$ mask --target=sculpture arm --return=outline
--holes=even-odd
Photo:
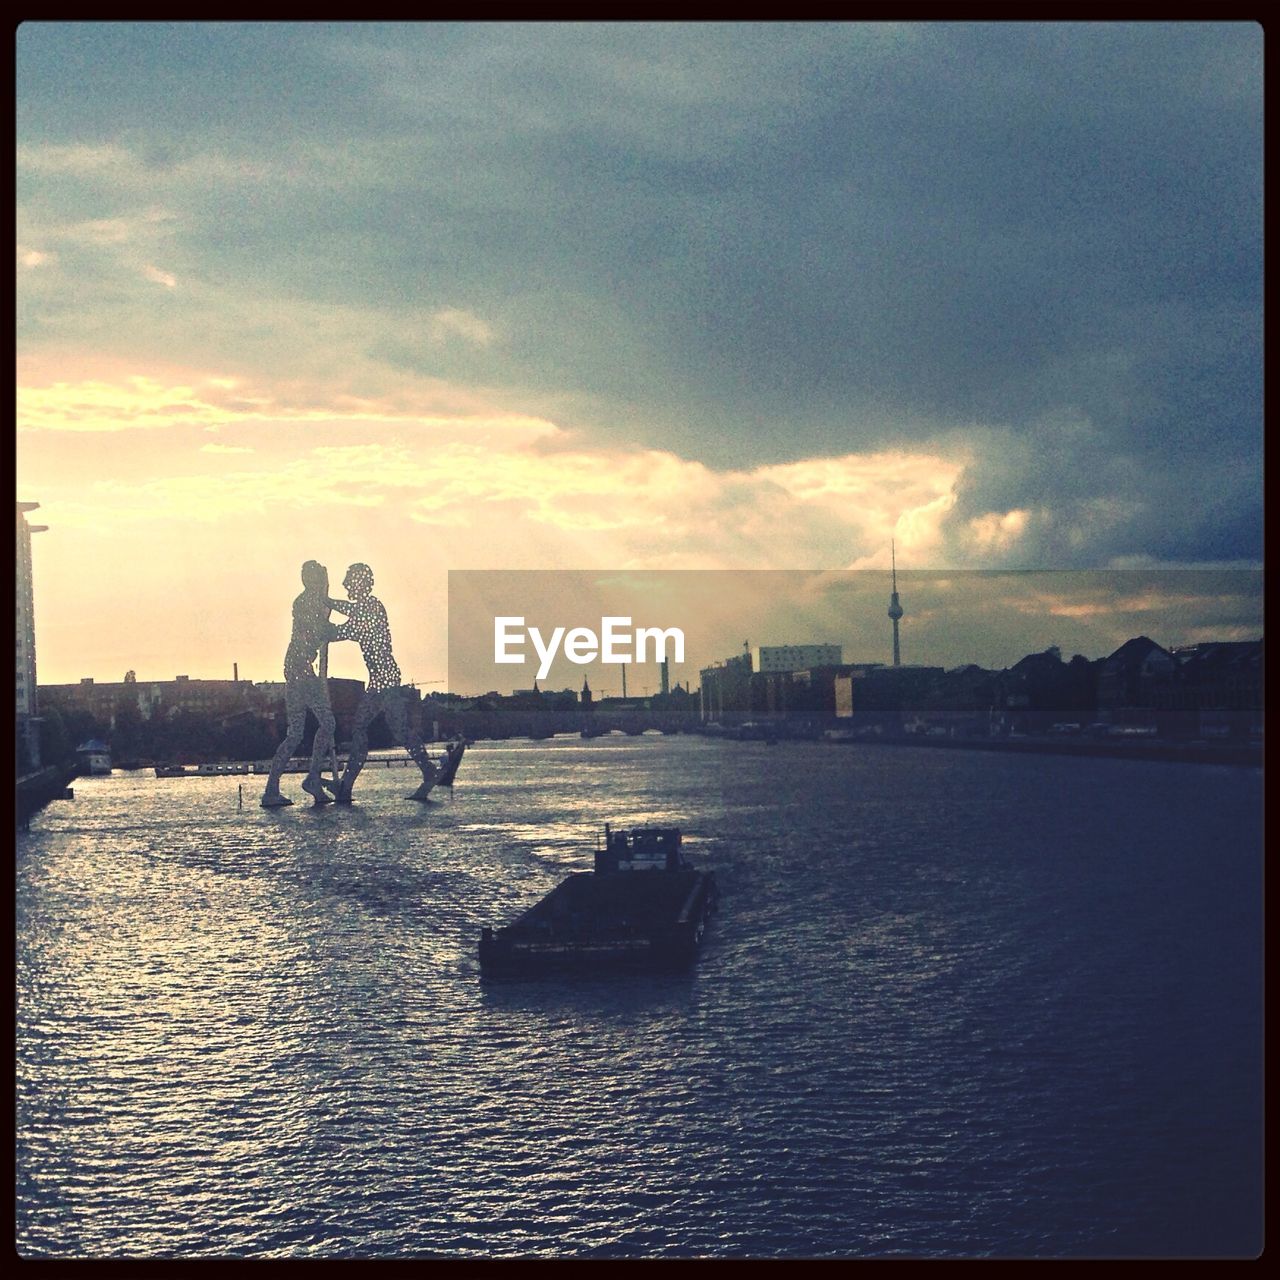
[[[357,603],[343,600],[328,599],[329,608],[349,615],[346,621],[336,625],[326,620],[325,624],[329,640],[359,640],[359,612]]]

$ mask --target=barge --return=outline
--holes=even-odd
[[[714,876],[689,865],[682,852],[682,837],[679,828],[642,827],[626,831],[613,831],[606,825],[603,846],[596,849],[593,871],[572,874],[507,927],[483,929],[479,946],[481,974],[487,977],[522,978],[554,973],[613,971],[667,971],[687,968],[695,959],[718,897]]]

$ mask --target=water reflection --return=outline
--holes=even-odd
[[[352,809],[237,810],[236,779],[87,779],[19,842],[17,866],[17,1235],[22,1252],[40,1255],[844,1256],[863,1253],[1228,1253],[1253,1239],[1259,1217],[1260,1033],[1260,778],[1254,773],[1108,761],[1044,761],[797,745],[751,756],[732,744],[666,738],[509,745],[469,751],[454,796],[427,807],[404,801],[404,770],[367,770]],[[508,921],[591,856],[599,824],[642,820],[683,826],[691,858],[716,872],[724,901],[699,964],[689,974],[498,984],[480,981],[475,949],[480,925]]]

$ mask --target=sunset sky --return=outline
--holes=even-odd
[[[30,24],[17,29],[17,497],[42,503],[34,549],[39,680],[199,677],[278,679],[303,559],[328,563],[335,590],[351,561],[371,564],[407,681],[444,678],[448,569],[835,569],[888,567],[890,538],[910,569],[1253,567],[1262,561],[1262,29],[1254,24],[443,25]],[[1147,634],[1166,644],[1216,625],[1211,611],[1184,626],[1149,610]],[[1005,643],[973,633],[973,661],[1004,662]],[[363,676],[358,652],[335,648],[332,674]],[[1251,620],[1223,614],[1224,639],[1250,631]],[[759,644],[827,637],[754,635]]]

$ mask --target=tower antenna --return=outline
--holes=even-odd
[[[895,668],[900,666],[899,623],[905,612],[900,602],[899,596],[896,585],[896,544],[891,538],[891,554],[892,576],[891,601],[887,613],[892,622],[893,628],[893,664]]]

